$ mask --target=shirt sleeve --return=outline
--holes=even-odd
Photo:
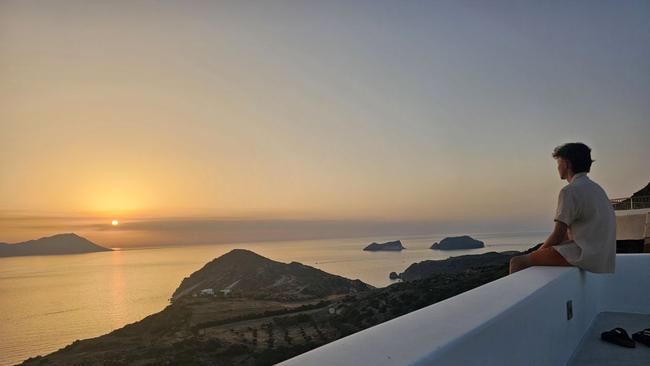
[[[553,221],[557,221],[565,223],[568,227],[575,220],[577,215],[577,211],[575,203],[572,195],[569,190],[562,189],[559,194],[556,215]]]

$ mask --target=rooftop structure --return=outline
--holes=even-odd
[[[640,209],[616,211],[617,234],[618,252],[625,252],[626,247],[635,252],[650,252],[650,208]]]
[[[650,196],[630,196],[632,197],[619,198],[615,198],[610,200],[615,210],[625,210],[646,209],[650,209]]]
[[[230,294],[231,290],[230,288],[228,288],[224,289],[220,290],[220,291],[224,296],[228,296]]]

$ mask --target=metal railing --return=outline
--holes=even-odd
[[[637,196],[639,197],[616,198],[610,200],[615,210],[624,210],[639,209],[650,208],[650,196]]]

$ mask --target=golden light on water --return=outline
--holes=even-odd
[[[111,223],[113,226],[117,226],[119,223],[119,221],[115,219],[114,220],[113,219]]]

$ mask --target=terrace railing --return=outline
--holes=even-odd
[[[643,209],[650,208],[650,195],[648,196],[642,196],[622,198],[615,198],[610,200],[615,210],[620,210]]]

